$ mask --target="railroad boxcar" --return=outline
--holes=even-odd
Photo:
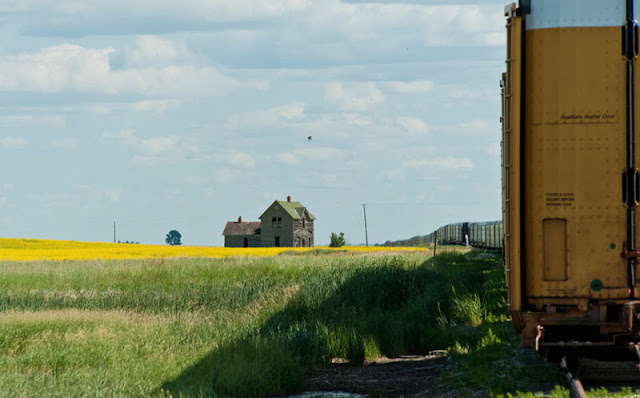
[[[496,249],[501,249],[503,240],[502,235],[502,221],[492,221],[490,222],[469,223],[469,242],[471,246],[479,248]]]
[[[545,347],[635,346],[640,339],[640,288],[636,274],[640,253],[637,248],[638,202],[640,198],[638,163],[637,116],[640,110],[636,100],[638,84],[638,29],[636,20],[640,15],[640,5],[631,0],[522,0],[507,7],[507,43],[506,70],[501,81],[503,104],[502,157],[504,252],[510,312],[515,326],[526,346]]]

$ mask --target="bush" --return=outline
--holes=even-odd
[[[343,232],[340,232],[338,236],[336,233],[331,233],[330,238],[330,247],[341,247],[345,245],[346,244],[346,240]]]

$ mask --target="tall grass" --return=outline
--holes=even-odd
[[[502,267],[499,259],[475,259],[473,254],[442,253],[436,263],[422,252],[390,256],[360,257],[312,252],[306,255],[235,259],[124,260],[68,262],[0,263],[0,396],[183,396],[264,397],[300,391],[303,374],[309,368],[326,366],[335,357],[344,358],[357,366],[368,358],[425,352],[457,346],[472,352],[503,345],[511,329],[505,312]],[[513,391],[519,384],[498,391]]]

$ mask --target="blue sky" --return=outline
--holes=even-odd
[[[370,244],[426,234],[450,222],[500,219],[500,112],[499,79],[504,67],[504,1],[473,1],[203,0],[124,1],[120,0],[4,0],[0,4],[0,148],[3,172],[0,184],[0,236],[91,241],[113,241],[113,221],[117,223],[117,239],[160,245],[170,228],[182,232],[184,245],[223,245],[222,231],[227,220],[255,220],[275,200],[291,196],[305,205],[316,217],[316,244],[328,243],[330,233],[343,231],[351,244],[365,242],[362,203],[366,203]]]

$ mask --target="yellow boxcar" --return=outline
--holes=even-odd
[[[610,345],[635,343],[640,340],[640,286],[636,275],[640,254],[637,248],[639,194],[637,120],[640,114],[636,98],[639,88],[637,19],[640,14],[640,2],[628,0],[522,0],[507,7],[507,61],[501,84],[503,100],[502,180],[505,271],[512,319],[525,345],[537,347]]]

